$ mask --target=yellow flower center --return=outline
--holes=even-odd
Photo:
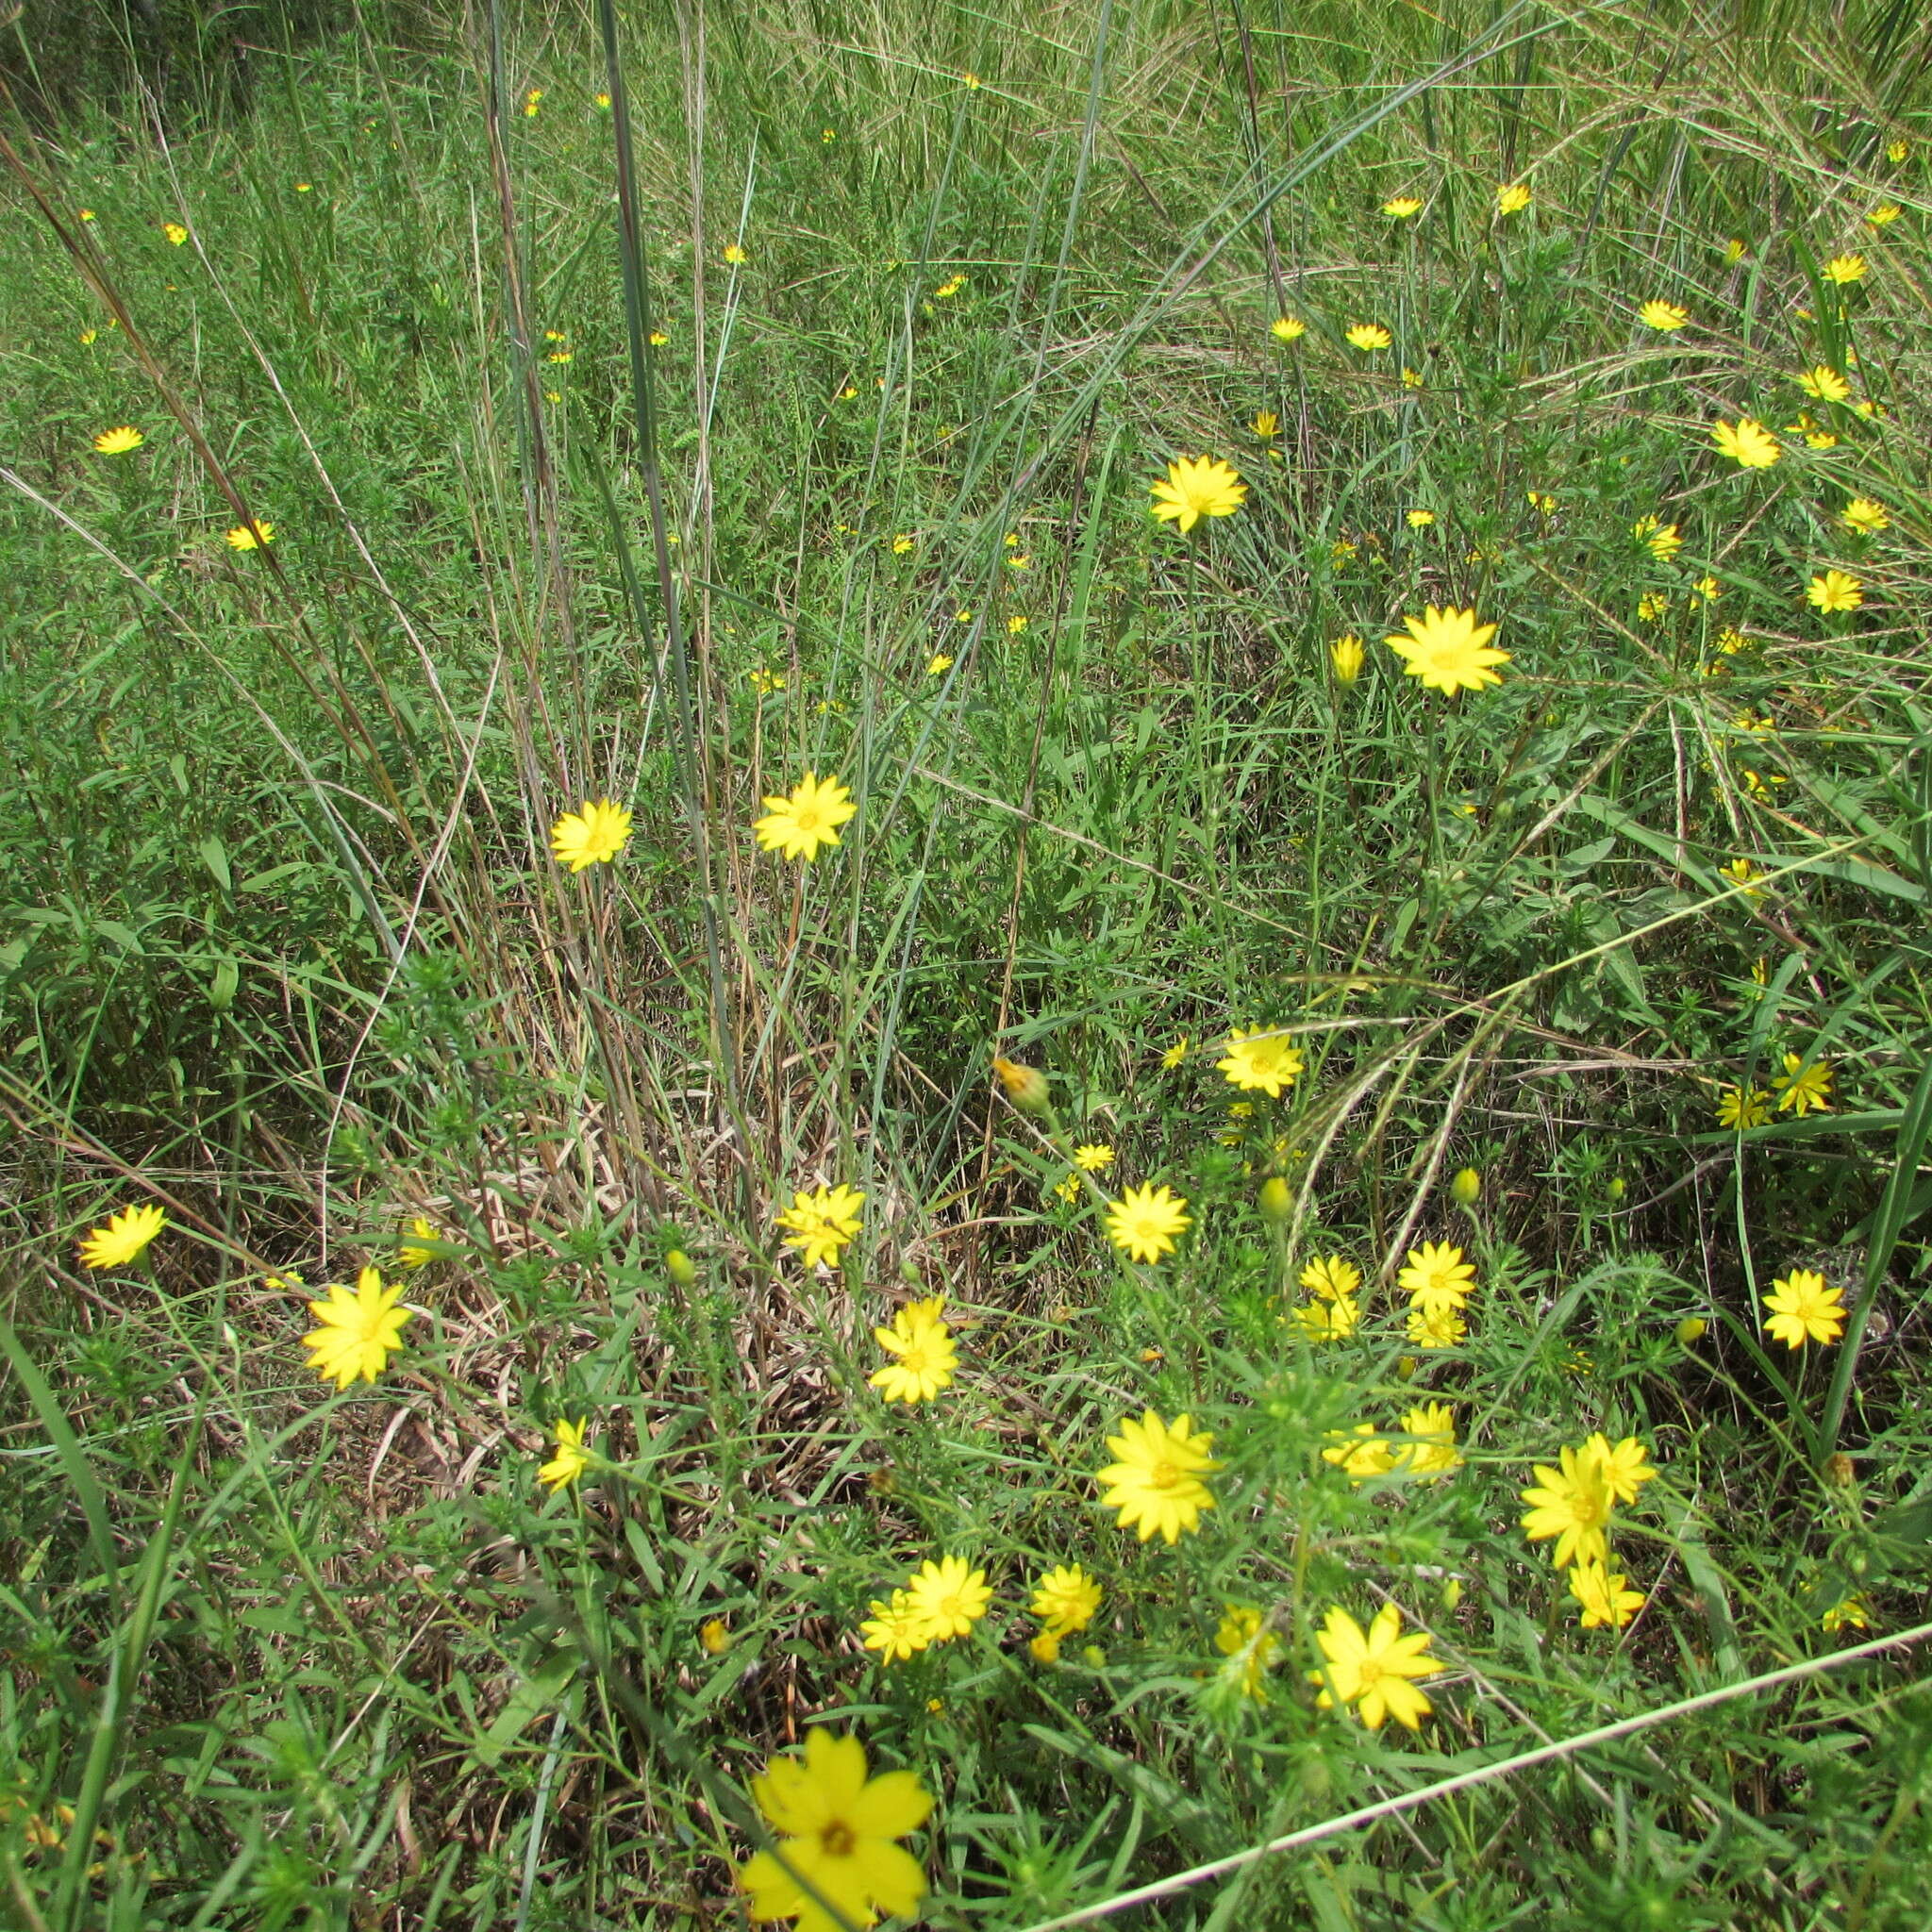
[[[851,1826],[842,1821],[835,1819],[822,1827],[820,1834],[821,1849],[829,1857],[844,1858],[853,1857],[857,1847],[857,1837]]]
[[[818,831],[822,823],[822,815],[816,805],[802,805],[796,808],[794,818],[795,824],[799,832],[808,834]]]
[[[1384,1674],[1384,1668],[1380,1661],[1371,1657],[1364,1657],[1357,1667],[1357,1676],[1360,1693],[1365,1694],[1375,1687]]]
[[[901,1357],[901,1366],[907,1372],[916,1375],[923,1375],[927,1372],[928,1364],[926,1351],[923,1345],[915,1345],[905,1350]]]
[[[1149,1487],[1163,1491],[1176,1487],[1181,1472],[1170,1461],[1163,1460],[1151,1466],[1146,1474]]]
[[[949,1620],[960,1620],[964,1615],[960,1595],[954,1593],[940,1599],[936,1607],[941,1617]]]

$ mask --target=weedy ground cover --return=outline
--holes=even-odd
[[[675,9],[246,16],[240,56],[192,10],[15,29],[0,243],[1,1112],[0,1898],[24,1927],[940,1925],[1923,1927],[1932,1708],[1924,1692],[1932,710],[1927,699],[1928,30],[1893,5],[1195,8],[1149,0],[1037,9],[716,0]]]

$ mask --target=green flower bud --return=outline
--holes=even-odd
[[[664,1256],[664,1265],[666,1272],[674,1282],[680,1287],[690,1287],[696,1278],[696,1267],[690,1256],[681,1249],[674,1248]]]
[[[1474,1168],[1465,1168],[1456,1173],[1451,1184],[1451,1193],[1455,1202],[1465,1208],[1473,1207],[1480,1198],[1482,1186],[1480,1174]]]
[[[1293,1207],[1292,1193],[1286,1180],[1280,1176],[1272,1176],[1263,1182],[1257,1198],[1257,1207],[1263,1218],[1274,1224],[1284,1224],[1291,1217]]]
[[[1677,1324],[1674,1330],[1675,1338],[1680,1346],[1690,1349],[1707,1331],[1707,1323],[1704,1318],[1687,1317]]]

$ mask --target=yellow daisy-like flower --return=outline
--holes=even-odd
[[[1406,674],[1417,677],[1424,687],[1453,696],[1462,690],[1476,691],[1502,681],[1494,667],[1510,661],[1509,654],[1489,646],[1499,626],[1480,624],[1474,609],[1440,608],[1429,604],[1424,616],[1405,615],[1406,635],[1386,637],[1384,641],[1403,658]]]
[[[1366,1726],[1376,1731],[1390,1715],[1412,1731],[1433,1708],[1427,1696],[1415,1688],[1415,1681],[1441,1674],[1442,1667],[1429,1653],[1430,1635],[1424,1631],[1403,1637],[1401,1612],[1391,1603],[1379,1610],[1366,1632],[1347,1611],[1332,1607],[1317,1638],[1325,1667],[1307,1673],[1308,1680],[1321,1686],[1318,1707],[1354,1707]]]
[[[1042,1621],[1050,1634],[1059,1638],[1086,1629],[1097,1612],[1104,1596],[1103,1587],[1077,1564],[1056,1567],[1040,1579],[1031,1600],[1031,1612]]]
[[[1419,1249],[1410,1249],[1407,1263],[1397,1275],[1397,1286],[1409,1294],[1416,1305],[1426,1309],[1464,1307],[1474,1286],[1474,1270],[1460,1247],[1451,1243],[1424,1242]]]
[[[1522,1521],[1525,1534],[1532,1541],[1557,1538],[1553,1562],[1560,1570],[1577,1561],[1607,1562],[1607,1530],[1615,1497],[1599,1455],[1588,1445],[1561,1448],[1558,1467],[1535,1465],[1536,1485],[1520,1492],[1522,1500],[1533,1506]]]
[[[749,258],[747,252],[741,245],[734,243],[726,246],[723,251],[723,259],[727,265],[736,266],[745,265]]]
[[[1550,492],[1530,490],[1525,491],[1525,500],[1530,507],[1545,517],[1555,516],[1558,508],[1557,499]]]
[[[1248,488],[1234,469],[1223,460],[1204,457],[1196,458],[1181,458],[1170,463],[1167,475],[1152,482],[1153,513],[1158,521],[1175,521],[1184,534],[1203,517],[1226,517],[1241,509]]]
[[[1391,198],[1381,205],[1381,213],[1398,220],[1411,219],[1422,211],[1424,203],[1421,199],[1407,196]]]
[[[1670,561],[1682,547],[1683,539],[1677,524],[1663,525],[1657,515],[1647,515],[1632,525],[1632,535],[1660,561]]]
[[[915,540],[910,534],[902,532],[895,535],[891,542],[892,552],[896,555],[905,555],[915,549]]]
[[[648,338],[648,342],[651,347],[662,347],[668,345],[671,340],[668,334],[660,330],[653,330]]]
[[[1411,1440],[1392,1444],[1392,1467],[1431,1479],[1464,1466],[1456,1443],[1453,1408],[1445,1403],[1424,1403],[1408,1409],[1403,1419],[1403,1432]]]
[[[1291,315],[1281,315],[1271,325],[1271,334],[1278,341],[1285,344],[1293,342],[1307,333],[1307,324],[1298,318]]]
[[[1163,1069],[1171,1071],[1178,1067],[1185,1058],[1191,1043],[1189,1038],[1183,1035],[1162,1052],[1161,1058]]]
[[[1496,192],[1497,212],[1503,216],[1513,215],[1529,207],[1533,198],[1532,189],[1524,182],[1498,184]]]
[[[1226,1052],[1216,1066],[1237,1090],[1264,1091],[1272,1097],[1277,1097],[1301,1075],[1304,1066],[1303,1058],[1285,1032],[1274,1028],[1232,1029],[1225,1043]]]
[[[559,1419],[555,1425],[557,1443],[556,1453],[538,1470],[539,1479],[550,1488],[554,1492],[575,1481],[591,1464],[591,1459],[585,1450],[585,1432],[588,1417],[583,1417],[574,1424],[565,1419]]]
[[[1294,1323],[1307,1341],[1318,1343],[1341,1340],[1354,1333],[1360,1322],[1360,1305],[1353,1296],[1342,1295],[1330,1300],[1318,1300],[1295,1307],[1290,1312]]]
[[[1854,1596],[1842,1600],[1824,1612],[1821,1618],[1821,1626],[1826,1633],[1834,1633],[1846,1626],[1862,1631],[1870,1627],[1869,1608],[1862,1598]]]
[[[1088,1173],[1097,1173],[1103,1171],[1113,1163],[1115,1157],[1114,1149],[1104,1143],[1085,1143],[1075,1147],[1073,1158],[1075,1166]]]
[[[231,549],[239,553],[250,552],[272,544],[275,540],[275,527],[272,522],[258,521],[254,523],[230,528],[226,533],[226,541]]]
[[[1365,664],[1365,652],[1361,638],[1353,634],[1347,634],[1331,641],[1329,648],[1330,662],[1338,682],[1345,686],[1351,685],[1357,680]]]
[[[1641,623],[1656,623],[1667,614],[1670,607],[1668,598],[1661,593],[1652,592],[1641,596],[1638,607],[1638,616]]]
[[[941,653],[933,656],[926,668],[926,675],[931,676],[940,676],[952,668],[955,661],[954,658],[946,654]]]
[[[1711,433],[1713,442],[1722,454],[1732,458],[1742,468],[1770,468],[1779,460],[1782,451],[1775,438],[1756,419],[1741,417],[1734,424],[1721,420],[1713,425]]]
[[[103,430],[93,438],[93,447],[98,453],[111,455],[126,454],[142,446],[145,440],[143,433],[133,425],[123,425]]]
[[[1250,426],[1257,437],[1265,441],[1277,438],[1280,433],[1279,418],[1276,412],[1270,410],[1258,410]]]
[[[1807,394],[1822,401],[1836,403],[1845,402],[1850,393],[1850,384],[1844,376],[1827,365],[1820,364],[1807,369],[1794,378]]]
[[[412,1311],[398,1306],[405,1291],[401,1284],[385,1287],[378,1269],[369,1265],[360,1271],[355,1292],[341,1285],[330,1285],[327,1301],[311,1301],[308,1307],[321,1326],[302,1338],[302,1345],[311,1351],[310,1368],[343,1391],[359,1377],[373,1384],[386,1367],[388,1357],[402,1348],[401,1333]]]
[[[1839,1341],[1845,1320],[1841,1288],[1827,1285],[1821,1273],[1796,1269],[1787,1277],[1774,1279],[1774,1293],[1762,1298],[1769,1316],[1763,1324],[1767,1334],[1794,1351],[1809,1341],[1827,1345]]]
[[[1877,229],[1897,220],[1902,211],[1897,203],[1885,202],[1874,206],[1863,218],[1867,224]]]
[[[921,1827],[931,1813],[932,1800],[912,1772],[901,1771],[869,1777],[865,1752],[857,1738],[816,1727],[807,1735],[803,1757],[776,1757],[751,1786],[756,1802],[778,1840],[775,1852],[758,1852],[737,1873],[737,1886],[749,1895],[749,1916],[756,1921],[796,1919],[798,1932],[841,1932],[848,1926],[870,1926],[882,1915],[915,1918],[927,1887],[920,1861],[892,1840]]]
[[[1902,163],[1907,157],[1909,150],[1909,143],[1902,139],[1896,139],[1889,143],[1886,151],[1888,159],[1894,164]]]
[[[1870,497],[1858,496],[1850,500],[1840,513],[1839,521],[1845,529],[1857,535],[1874,535],[1890,526],[1890,518],[1884,505]]]
[[[416,1217],[411,1220],[407,1238],[400,1244],[397,1251],[397,1259],[400,1265],[412,1270],[423,1268],[438,1258],[438,1245],[443,1240],[440,1230],[426,1219]]]
[[[120,1209],[103,1225],[92,1229],[79,1245],[78,1256],[83,1265],[92,1271],[125,1266],[139,1257],[166,1225],[165,1212],[152,1204]]]
[[[1861,280],[1867,275],[1868,266],[1862,255],[1848,252],[1832,258],[1824,266],[1823,273],[1826,280],[1842,287]]]
[[[930,1641],[946,1641],[969,1634],[974,1624],[985,1616],[992,1595],[982,1569],[974,1568],[964,1557],[945,1556],[937,1562],[928,1559],[908,1580],[908,1592],[912,1611],[923,1620]]]
[[[1028,628],[1029,621],[1027,616],[1017,613],[1008,618],[1006,627],[1008,633],[1012,635],[1022,634]]]
[[[957,296],[966,284],[966,277],[962,275],[955,275],[934,290],[935,299],[948,300]]]
[[[1241,1694],[1259,1703],[1267,1700],[1266,1675],[1281,1653],[1281,1640],[1272,1631],[1263,1628],[1263,1614],[1257,1607],[1226,1604],[1214,1641],[1216,1649],[1224,1657],[1241,1659],[1240,1685]]]
[[[1733,237],[1727,240],[1724,248],[1724,257],[1727,263],[1734,263],[1741,258],[1746,250],[1746,242],[1742,238]]]
[[[1801,1119],[1813,1110],[1829,1110],[1832,1075],[1828,1062],[1822,1060],[1807,1065],[1796,1053],[1786,1053],[1783,1058],[1784,1073],[1773,1079],[1772,1086],[1779,1096],[1775,1109],[1780,1113],[1790,1111]]]
[[[1391,345],[1392,336],[1387,327],[1379,324],[1356,324],[1344,331],[1344,338],[1350,345],[1365,354],[1386,349]]]
[[[575,874],[592,865],[609,862],[621,855],[628,841],[632,826],[632,812],[608,799],[583,802],[577,811],[562,814],[551,827],[550,843],[554,856]]]
[[[1406,513],[1406,521],[1409,527],[1418,529],[1429,527],[1436,522],[1435,513],[1425,508],[1412,508]]]
[[[1467,1323],[1459,1309],[1446,1305],[1430,1305],[1418,1302],[1412,1304],[1406,1317],[1406,1334],[1410,1341],[1422,1349],[1432,1350],[1457,1347],[1468,1336]]]
[[[1740,1130],[1757,1127],[1768,1124],[1772,1118],[1771,1096],[1764,1089],[1754,1088],[1747,1092],[1739,1086],[1724,1088],[1720,1095],[1717,1108],[1717,1118],[1720,1125],[1728,1129]]]
[[[1202,1512],[1215,1506],[1215,1499],[1202,1477],[1222,1466],[1209,1456],[1212,1435],[1194,1432],[1189,1415],[1179,1415],[1171,1426],[1151,1407],[1138,1420],[1124,1418],[1118,1435],[1108,1437],[1107,1445],[1118,1459],[1099,1472],[1102,1506],[1116,1512],[1120,1528],[1136,1530],[1143,1542],[1158,1532],[1170,1545],[1184,1532],[1197,1531]]]
[[[1341,1254],[1312,1258],[1305,1265],[1298,1277],[1300,1286],[1320,1299],[1337,1301],[1355,1295],[1360,1289],[1362,1277],[1359,1269]]]
[[[1111,1243],[1137,1262],[1156,1263],[1176,1249],[1178,1236],[1193,1224],[1186,1209],[1186,1201],[1164,1184],[1157,1188],[1151,1185],[1126,1189],[1120,1200],[1108,1204],[1106,1221],[1106,1231]]]
[[[1658,1472],[1649,1464],[1647,1447],[1635,1437],[1625,1437],[1613,1445],[1602,1432],[1596,1432],[1586,1440],[1585,1450],[1595,1457],[1600,1473],[1615,1499],[1625,1504],[1635,1503],[1642,1484],[1655,1478]]]
[[[795,1191],[793,1205],[774,1217],[779,1227],[788,1230],[783,1245],[798,1249],[807,1266],[836,1265],[843,1247],[856,1238],[860,1225],[864,1193],[842,1184],[835,1188]]]
[[[858,808],[847,790],[835,775],[821,781],[808,770],[791,794],[763,798],[768,812],[753,824],[758,841],[762,850],[780,852],[785,858],[811,862],[822,848],[841,844],[838,829],[856,815]]]
[[[913,1605],[908,1591],[895,1590],[888,1602],[874,1600],[869,1607],[873,1615],[859,1624],[862,1647],[881,1652],[881,1661],[888,1663],[908,1657],[928,1647],[931,1640],[925,1620]]]
[[[1329,1431],[1331,1445],[1321,1452],[1324,1460],[1340,1468],[1357,1485],[1365,1480],[1389,1474],[1396,1466],[1395,1455],[1390,1443],[1382,1438],[1371,1423],[1357,1423],[1350,1431]]]
[[[1832,568],[1812,578],[1807,587],[1807,601],[1822,612],[1828,614],[1852,611],[1861,607],[1863,601],[1862,585],[1857,577]]]
[[[543,97],[543,90],[533,88],[526,92],[523,103],[523,112],[526,118],[534,118],[539,112],[541,102]]]
[[[1601,1626],[1620,1629],[1626,1625],[1646,1602],[1644,1593],[1626,1588],[1627,1576],[1610,1572],[1604,1561],[1587,1560],[1575,1564],[1568,1573],[1569,1594],[1580,1607],[1580,1626],[1585,1629]]]
[[[956,1346],[949,1325],[941,1318],[945,1299],[941,1296],[908,1304],[898,1310],[891,1327],[875,1327],[874,1340],[894,1359],[870,1376],[868,1385],[879,1391],[885,1401],[912,1405],[930,1400],[952,1383],[958,1364]]]
[[[1689,310],[1681,306],[1659,299],[1652,299],[1644,302],[1638,311],[1638,319],[1644,325],[1660,333],[1674,333],[1687,325],[1690,320]]]

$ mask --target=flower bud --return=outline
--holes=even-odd
[[[700,1635],[701,1643],[707,1653],[713,1656],[723,1655],[731,1648],[734,1639],[726,1622],[719,1617],[707,1622],[702,1627]]]
[[[1335,639],[1328,648],[1334,673],[1338,681],[1344,686],[1352,685],[1358,677],[1365,662],[1364,647],[1359,637],[1350,634]]]
[[[690,1287],[696,1279],[696,1268],[689,1255],[679,1248],[673,1248],[664,1256],[664,1267],[671,1279],[679,1287]]]
[[[1623,1176],[1615,1176],[1607,1183],[1607,1191],[1608,1199],[1613,1202],[1619,1202],[1624,1199],[1627,1191],[1627,1183]]]
[[[1480,1174],[1473,1168],[1464,1168],[1454,1175],[1451,1185],[1451,1196],[1457,1204],[1466,1208],[1473,1207],[1480,1198],[1482,1188]]]
[[[1058,1661],[1060,1649],[1060,1638],[1051,1631],[1042,1631],[1030,1640],[1028,1649],[1034,1660],[1042,1665],[1050,1665]]]
[[[1852,1458],[1842,1452],[1835,1452],[1826,1458],[1823,1470],[1824,1480],[1837,1487],[1849,1487],[1855,1479],[1855,1468]]]
[[[1674,1334],[1678,1344],[1687,1349],[1695,1345],[1707,1331],[1707,1322],[1701,1317],[1686,1317],[1675,1325]]]
[[[1091,1669],[1098,1670],[1104,1668],[1107,1660],[1104,1650],[1096,1644],[1084,1645],[1081,1655],[1083,1659]]]
[[[1050,1098],[1047,1078],[1040,1070],[996,1056],[992,1064],[1008,1098],[1016,1109],[1024,1113],[1034,1114],[1044,1112]]]
[[[1257,1198],[1257,1209],[1264,1219],[1275,1225],[1285,1223],[1291,1217],[1293,1207],[1292,1193],[1286,1180],[1280,1176],[1272,1176],[1263,1182]]]
[[[1463,1584],[1459,1578],[1451,1576],[1443,1583],[1441,1593],[1441,1600],[1445,1609],[1453,1611],[1459,1606],[1463,1595]]]

